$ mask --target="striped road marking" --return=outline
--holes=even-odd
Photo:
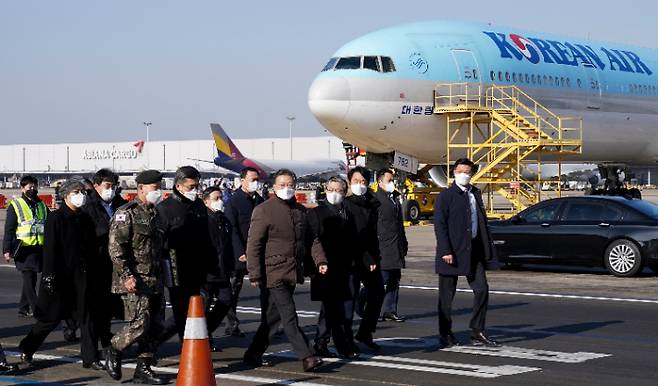
[[[331,363],[343,363],[352,365],[385,368],[396,370],[418,371],[422,372],[437,373],[471,377],[480,378],[497,378],[503,376],[517,375],[541,370],[541,368],[509,365],[495,366],[489,366],[470,364],[409,358],[395,356],[371,355],[361,354],[358,360],[347,360],[336,358],[323,358],[324,362]],[[288,350],[268,354],[273,356],[296,359],[297,357],[294,352]]]

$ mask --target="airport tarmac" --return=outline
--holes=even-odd
[[[216,335],[223,351],[212,355],[218,384],[243,385],[277,384],[282,385],[545,385],[567,384],[590,385],[653,385],[658,374],[654,361],[658,353],[658,330],[654,327],[658,316],[658,277],[647,271],[635,278],[616,278],[599,269],[530,266],[511,271],[492,271],[488,273],[491,290],[488,332],[505,346],[498,349],[476,348],[468,345],[437,351],[437,278],[434,272],[434,239],[432,226],[407,227],[410,246],[407,269],[403,273],[399,313],[408,317],[407,323],[381,323],[376,336],[383,349],[377,353],[365,352],[360,359],[352,361],[331,360],[315,374],[304,373],[284,337],[276,337],[270,349],[275,366],[270,368],[250,369],[242,365],[240,359],[257,326],[259,315],[257,291],[246,285],[239,310],[247,338],[222,337],[223,328],[219,328]],[[33,368],[23,368],[18,374],[0,377],[1,385],[35,384],[50,385],[117,385],[104,373],[83,369],[77,361],[79,346],[64,343],[59,329],[51,335],[36,356]],[[14,363],[18,342],[28,331],[33,321],[16,317],[16,307],[20,292],[20,276],[12,265],[2,264],[0,268],[0,341]],[[472,296],[465,281],[461,279],[455,305],[455,330],[459,339],[467,343]],[[297,289],[296,300],[300,321],[309,336],[313,337],[319,305],[309,300],[309,287],[307,283]],[[173,338],[163,346],[158,370],[175,382],[180,346]],[[135,363],[128,354],[122,384],[128,384]],[[4,228],[4,210],[0,216],[0,229]],[[115,321],[113,328],[118,330],[123,322]]]

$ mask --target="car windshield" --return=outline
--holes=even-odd
[[[637,200],[629,200],[624,202],[629,206],[641,212],[647,216],[653,219],[658,219],[658,205],[647,201],[641,200]]]

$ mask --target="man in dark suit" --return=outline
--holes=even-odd
[[[441,345],[447,347],[459,344],[452,331],[452,305],[459,275],[465,275],[474,294],[474,308],[470,323],[472,344],[490,346],[499,346],[484,333],[489,294],[489,290],[485,272],[486,267],[494,262],[494,251],[480,190],[470,184],[470,179],[477,169],[472,161],[465,158],[455,161],[453,172],[455,179],[452,186],[440,194],[436,202],[434,212],[435,233],[437,242],[436,257],[436,271],[439,276],[439,329]]]
[[[234,192],[230,200],[226,203],[225,214],[231,224],[232,240],[231,239],[235,260],[235,269],[230,274],[230,280],[232,296],[231,305],[227,318],[226,335],[240,337],[244,336],[239,327],[239,320],[236,313],[236,309],[244,278],[247,272],[246,263],[246,252],[247,238],[250,227],[252,213],[255,207],[263,202],[263,199],[257,192],[259,188],[259,175],[257,169],[250,167],[246,167],[241,171],[240,176],[241,183],[240,188]]]

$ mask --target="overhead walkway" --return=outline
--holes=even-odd
[[[554,114],[516,86],[485,85],[476,83],[450,83],[437,85],[434,91],[434,113],[445,119],[446,135],[446,164],[448,168],[459,158],[468,157],[480,166],[472,179],[473,183],[483,187],[483,196],[490,218],[507,218],[546,198],[561,196],[561,165],[563,158],[582,153],[582,118],[564,117]],[[558,165],[558,176],[550,179],[542,179],[542,167],[546,160]]]

